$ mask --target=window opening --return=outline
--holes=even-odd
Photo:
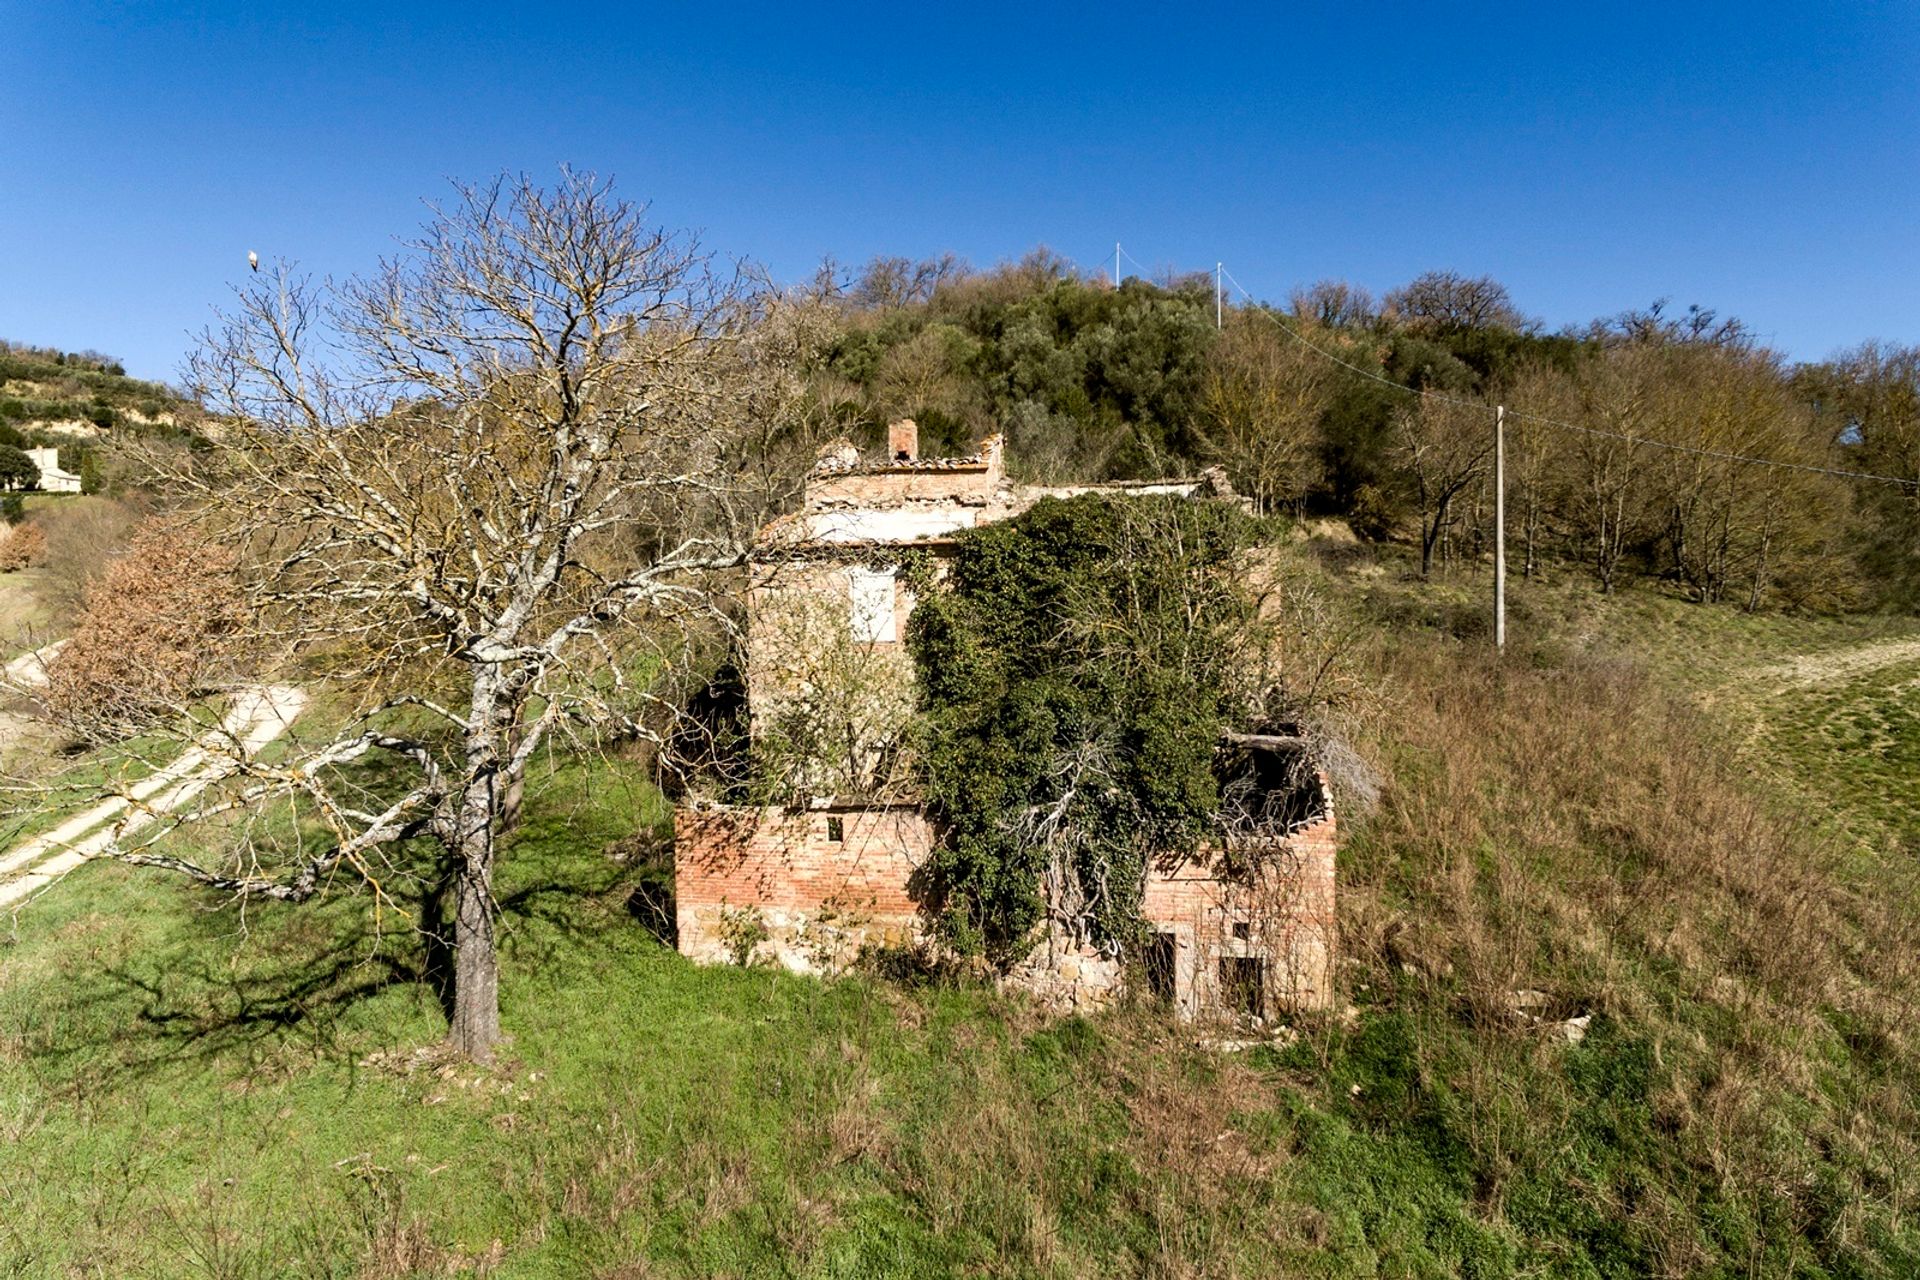
[[[1260,1016],[1264,1013],[1263,963],[1260,959],[1247,957],[1226,957],[1221,959],[1219,966],[1219,980],[1222,1006],[1225,1011],[1252,1016]]]
[[[897,639],[895,612],[895,574],[891,571],[883,572],[861,567],[848,569],[850,596],[850,620],[853,639],[863,643],[890,643]]]

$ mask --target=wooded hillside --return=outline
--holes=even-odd
[[[820,392],[846,423],[875,437],[888,417],[915,416],[929,445],[964,452],[978,436],[1004,429],[1012,465],[1042,479],[1146,478],[1220,463],[1264,509],[1346,516],[1364,536],[1403,535],[1422,546],[1422,570],[1486,552],[1494,406],[1507,405],[1510,533],[1523,577],[1555,557],[1577,564],[1606,591],[1633,576],[1673,582],[1695,599],[1821,607],[1914,603],[1920,590],[1920,351],[1869,342],[1820,364],[1796,364],[1764,346],[1744,323],[1695,306],[1680,312],[1663,302],[1549,334],[1496,281],[1431,272],[1380,298],[1337,280],[1296,290],[1284,305],[1230,304],[1217,328],[1211,277],[1111,283],[1040,250],[1017,263],[976,272],[953,260],[878,259],[859,272],[821,277],[845,328],[820,372]]]

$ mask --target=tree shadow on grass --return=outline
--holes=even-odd
[[[263,904],[251,908],[242,938],[229,910],[183,911],[159,945],[147,945],[121,963],[89,971],[63,993],[58,1027],[50,1027],[33,1053],[54,1075],[94,1088],[191,1064],[236,1059],[247,1074],[288,1062],[351,1058],[398,1041],[416,1044],[438,1039],[452,1010],[451,882],[418,864],[401,882],[413,887],[399,904],[408,918],[376,920],[365,897],[349,896],[297,905]],[[525,976],[559,973],[596,942],[640,924],[671,947],[671,922],[670,861],[663,876],[651,860],[639,866],[566,836],[561,828],[503,865],[497,911],[503,969],[510,984]],[[398,992],[414,994],[412,1011],[400,1004],[369,1018],[355,1011]]]

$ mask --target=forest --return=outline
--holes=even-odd
[[[1262,512],[1344,517],[1365,538],[1405,537],[1419,546],[1422,573],[1484,556],[1491,542],[1494,415],[1504,405],[1510,543],[1517,573],[1529,578],[1558,563],[1577,568],[1606,593],[1630,579],[1670,583],[1695,600],[1833,610],[1915,606],[1920,590],[1920,349],[1868,341],[1816,363],[1798,363],[1767,347],[1746,323],[1695,303],[1681,310],[1666,300],[1550,333],[1495,280],[1436,270],[1378,296],[1341,280],[1301,286],[1281,305],[1246,299],[1217,309],[1212,275],[1109,281],[1042,249],[1016,262],[978,271],[955,259],[879,258],[854,271],[825,265],[816,284],[842,326],[818,369],[818,394],[847,425],[875,438],[889,417],[915,417],[928,447],[966,453],[980,436],[1004,430],[1012,465],[1039,480],[1149,478],[1219,465]]]

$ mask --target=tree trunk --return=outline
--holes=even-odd
[[[503,837],[512,833],[518,827],[521,814],[524,789],[524,771],[512,778],[506,788],[500,807],[499,822],[499,835]]]
[[[499,1038],[498,991],[498,966],[490,885],[490,869],[463,865],[456,882],[454,1010],[448,1033],[449,1044],[474,1061],[488,1061]]]
[[[456,844],[453,1013],[447,1039],[454,1048],[475,1061],[488,1061],[499,1038],[498,993],[498,966],[491,886],[493,850],[492,774],[474,778],[461,802]]]

